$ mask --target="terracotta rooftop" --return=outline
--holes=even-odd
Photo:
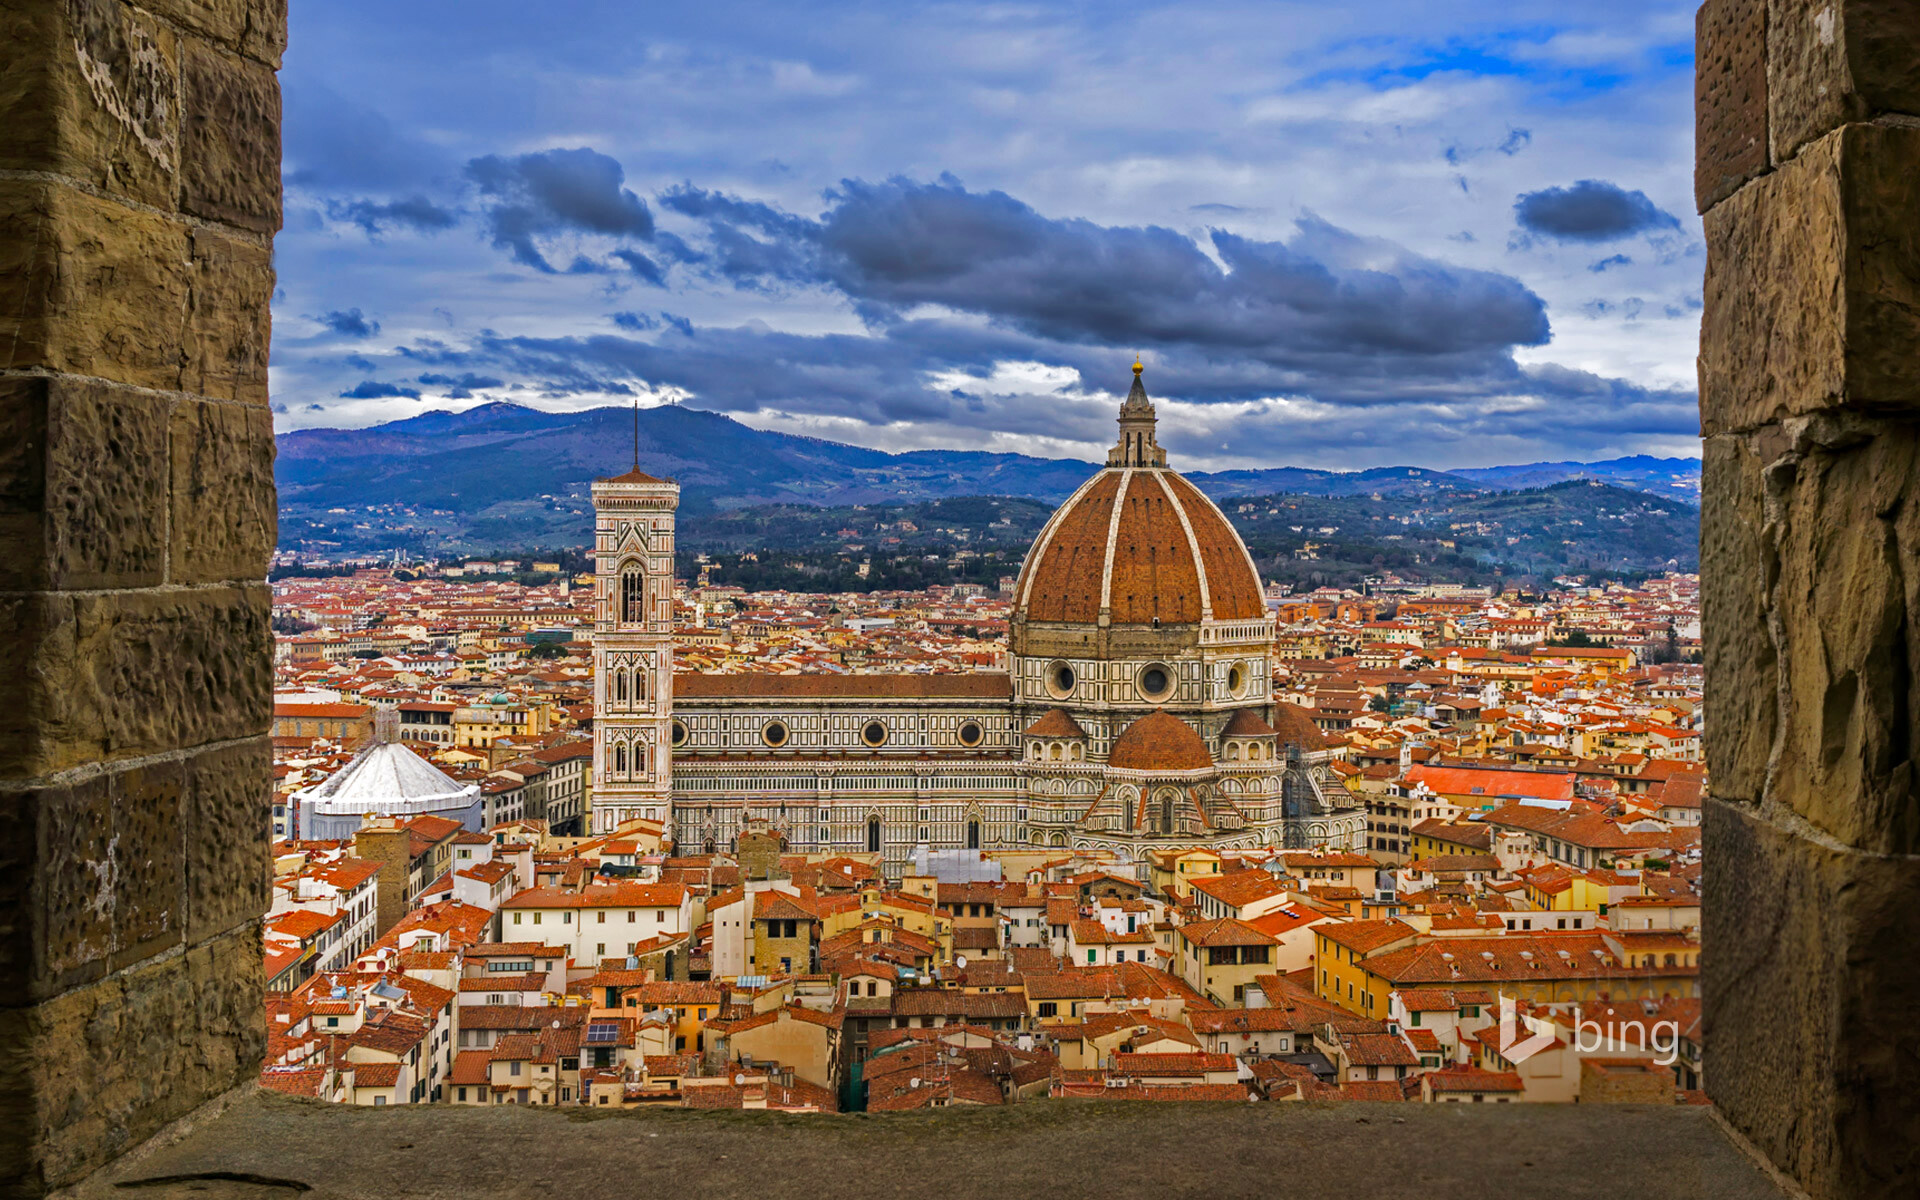
[[[1145,771],[1178,771],[1203,770],[1213,766],[1213,757],[1206,744],[1191,726],[1163,710],[1156,710],[1131,724],[1116,740],[1109,756],[1109,765],[1115,769]]]
[[[1059,508],[1030,553],[1016,589],[1017,607],[1031,621],[1091,624],[1099,620],[1103,599],[1113,622],[1121,624],[1196,623],[1203,619],[1203,597],[1216,621],[1264,618],[1266,609],[1259,581],[1240,537],[1222,513],[1192,485],[1171,470],[1111,468],[1099,474]]]
[[[1026,736],[1075,738],[1084,739],[1087,735],[1083,727],[1063,709],[1056,707],[1049,710],[1026,728],[1023,732]]]

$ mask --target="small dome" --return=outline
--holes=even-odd
[[[1277,731],[1263,719],[1254,708],[1244,708],[1236,711],[1230,719],[1223,731],[1223,736],[1239,738],[1254,737],[1274,737]]]
[[[1083,727],[1066,711],[1057,707],[1050,710],[1027,727],[1022,733],[1027,736],[1085,739],[1087,735]]]
[[[1107,763],[1115,769],[1141,771],[1186,771],[1207,769],[1214,765],[1213,756],[1199,734],[1188,724],[1162,710],[1156,710],[1131,724],[1114,743]]]
[[[1279,701],[1275,706],[1276,718],[1276,732],[1282,745],[1297,746],[1306,751],[1314,751],[1326,749],[1327,739],[1313,722],[1311,711],[1300,706]]]

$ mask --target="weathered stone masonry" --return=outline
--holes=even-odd
[[[1699,373],[1705,453],[1701,547],[1712,798],[1706,811],[1705,996],[1709,1091],[1733,1124],[1817,1197],[1892,1195],[1911,1188],[1920,1169],[1920,1109],[1911,1098],[1920,1052],[1914,997],[1920,994],[1920,682],[1920,5],[1908,0],[1710,0],[1698,12],[1697,193],[1709,243]]]
[[[0,1190],[29,1196],[76,1179],[256,1073],[264,1042],[258,932],[269,872],[262,807],[269,787],[270,639],[264,573],[276,529],[267,374],[272,235],[280,225],[278,64],[285,32],[284,0],[0,0],[0,1140]]]

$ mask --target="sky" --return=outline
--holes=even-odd
[[[1175,466],[1444,467],[1698,452],[1694,375],[1704,247],[1692,203],[1692,5],[1632,0],[1566,5],[1450,0],[1307,3],[701,3],[332,0],[295,6],[284,69],[286,224],[277,241],[272,384],[278,429],[360,426],[501,400],[552,410],[675,402],[722,412],[751,425],[891,450],[948,447],[1099,458],[1138,354]]]

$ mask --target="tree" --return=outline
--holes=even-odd
[[[1548,644],[1555,647],[1572,648],[1591,648],[1596,645],[1586,632],[1578,629],[1574,629],[1562,637],[1550,640]]]

